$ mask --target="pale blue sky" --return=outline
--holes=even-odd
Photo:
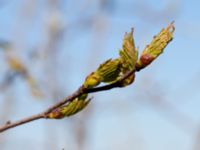
[[[200,77],[200,51],[199,47],[200,39],[200,15],[199,11],[200,1],[194,0],[178,0],[174,1],[144,0],[139,1],[133,0],[109,0],[114,3],[103,9],[98,9],[98,0],[88,2],[89,7],[85,10],[84,1],[77,0],[73,1],[62,1],[62,5],[59,6],[61,13],[61,23],[66,27],[76,26],[70,30],[65,31],[62,41],[59,44],[59,70],[62,70],[58,74],[60,84],[69,94],[75,90],[82,82],[87,74],[97,67],[101,63],[108,58],[117,57],[122,41],[124,33],[134,26],[135,30],[134,36],[136,44],[141,52],[145,45],[149,43],[154,35],[159,32],[161,28],[166,27],[171,21],[175,20],[175,24],[176,30],[174,34],[174,40],[169,44],[164,53],[146,69],[138,73],[135,83],[131,86],[124,89],[116,89],[111,92],[93,94],[94,98],[91,105],[94,105],[91,116],[87,121],[88,126],[87,133],[86,149],[95,150],[109,150],[113,149],[126,150],[193,150],[196,136],[200,121],[200,94],[199,89]],[[8,2],[4,1],[3,5],[0,9],[0,40],[16,41],[20,43],[15,43],[20,49],[18,55],[23,58],[28,62],[25,51],[29,48],[35,48],[46,40],[44,25],[48,20],[48,12],[45,0],[36,2],[37,13],[33,12],[32,19],[26,21],[22,18],[19,18],[19,12],[25,0],[12,0]],[[71,127],[65,129],[63,124],[70,126],[70,122],[73,118],[63,121],[37,121],[17,128],[4,133],[7,145],[2,150],[8,150],[13,149],[17,150],[30,149],[44,150],[51,140],[47,139],[46,130],[46,126],[56,130],[57,144],[56,150],[60,150],[63,148],[71,150],[77,148],[69,134],[73,134]],[[13,86],[15,87],[9,91],[14,94],[17,99],[15,105],[18,109],[14,111],[14,115],[10,116],[11,119],[21,118],[39,112],[48,106],[46,102],[39,102],[32,99],[25,88],[25,84],[19,78]],[[95,26],[95,24],[79,24],[80,20],[96,15],[99,17],[96,21],[101,21],[106,23],[100,24],[106,30],[96,34],[99,36],[97,41],[94,33],[99,26]],[[39,78],[41,74],[36,64],[33,69]],[[154,100],[158,97],[167,102],[166,104],[160,103]],[[0,105],[4,99],[4,93],[0,93]],[[3,52],[0,52],[0,58],[3,58]],[[6,65],[0,65],[2,70]],[[93,58],[92,62],[87,58]],[[26,14],[20,15],[26,17]],[[81,116],[77,115],[76,119]],[[23,40],[19,39],[23,36]]]

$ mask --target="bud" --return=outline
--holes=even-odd
[[[118,79],[120,72],[120,63],[119,59],[113,59],[115,60],[110,59],[104,62],[104,63],[100,65],[96,72],[100,77],[102,82],[109,83],[116,81]]]
[[[173,33],[175,29],[174,26],[173,21],[166,29],[162,29],[153,39],[151,43],[148,45],[146,47],[142,53],[140,58],[136,65],[136,68],[138,71],[142,69],[147,66],[153,61],[162,53],[163,53],[164,49],[173,38]]]
[[[120,50],[119,55],[120,55],[121,67],[122,65],[121,69],[122,75],[133,69],[135,69],[135,65],[137,61],[138,57],[138,51],[135,47],[135,45],[133,37],[133,27],[130,33],[125,33],[125,34],[123,42],[122,50]],[[131,75],[126,79],[122,82],[122,87],[124,87],[129,85],[134,82],[135,74],[132,75]]]
[[[120,59],[122,64],[122,67],[124,71],[122,72],[125,72],[129,70],[131,70],[135,68],[135,64],[137,60],[138,56],[138,52],[136,48],[135,49],[135,45],[133,37],[133,27],[130,33],[125,33],[124,39],[123,42],[122,50],[120,50],[119,55],[120,55]]]
[[[131,75],[124,80],[123,81],[121,85],[121,87],[124,87],[129,85],[133,83],[135,78],[135,73],[132,75]]]
[[[85,108],[87,106],[91,99],[85,99],[87,98],[87,94],[85,94],[75,99],[67,104],[60,107],[54,110],[50,113],[48,114],[47,118],[54,119],[62,119],[62,118],[71,116],[79,112]]]
[[[99,83],[100,85],[101,80],[100,76],[95,72],[93,72],[88,76],[86,78],[84,84],[83,84],[85,88],[91,88],[97,86]]]

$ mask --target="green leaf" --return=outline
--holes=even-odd
[[[110,59],[104,62],[104,63],[100,65],[96,72],[100,77],[102,82],[109,83],[111,83],[117,80],[119,76],[120,72],[120,63],[119,59],[113,59],[115,60]]]
[[[47,118],[54,119],[60,119],[62,118],[71,116],[79,112],[85,108],[87,106],[91,99],[87,99],[87,94],[85,94],[75,99],[67,104],[60,107],[54,110],[50,113],[48,114]]]
[[[119,55],[120,55],[120,59],[122,64],[123,72],[127,72],[127,71],[135,68],[135,65],[137,61],[138,57],[138,51],[135,47],[135,45],[133,37],[133,28],[132,28],[130,33],[125,33],[124,40],[123,38],[123,43],[122,50],[120,50]]]
[[[129,71],[135,69],[135,67],[138,57],[138,51],[135,47],[135,45],[133,35],[133,28],[132,28],[130,33],[125,33],[125,35],[123,41],[122,50],[119,51],[121,66],[121,70],[122,74],[120,75],[123,75]],[[124,87],[129,85],[133,82],[135,78],[135,74],[134,73],[131,75],[122,82],[122,86]]]
[[[171,40],[172,42],[173,36],[174,30],[175,30],[173,22],[166,28],[161,30],[153,39],[150,44],[146,46],[146,47],[143,51],[139,60],[137,63],[137,70],[139,70],[147,66],[148,65],[158,57],[163,52],[165,48],[168,44]]]

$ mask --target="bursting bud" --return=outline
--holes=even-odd
[[[124,80],[123,81],[121,84],[121,87],[124,87],[129,85],[133,83],[135,79],[135,73],[132,74],[134,75],[131,75]]]
[[[135,68],[135,65],[138,58],[138,51],[135,47],[135,45],[133,37],[133,33],[134,29],[132,28],[130,33],[125,33],[124,40],[123,38],[123,42],[122,51],[121,49],[119,53],[120,57],[120,60],[122,64],[123,72],[126,72]]]
[[[100,76],[95,72],[92,72],[91,74],[86,77],[84,84],[83,84],[85,88],[91,88],[97,86],[99,83],[100,85],[101,80]]]
[[[95,72],[93,72],[88,76],[87,77],[85,80],[84,84],[83,84],[85,88],[91,88],[95,87],[101,83],[101,82],[110,83],[111,83],[117,80],[119,76],[121,70],[120,69],[120,63],[119,59],[113,59],[115,60],[110,59],[101,64],[100,65]]]
[[[62,119],[62,118],[71,116],[81,111],[82,110],[87,106],[91,99],[87,99],[87,94],[83,94],[83,95],[79,97],[74,99],[74,100],[69,102],[69,103],[58,108],[54,110],[46,116],[48,117],[46,118],[53,119]]]
[[[135,65],[137,61],[138,57],[138,51],[135,47],[135,45],[133,35],[133,30],[134,32],[133,28],[132,28],[130,33],[125,33],[125,37],[124,35],[122,50],[120,50],[119,55],[120,55],[121,69],[122,75],[126,73],[131,70],[135,69]],[[132,83],[133,83],[135,76],[135,74],[130,75],[127,79],[125,79],[122,83],[122,87],[130,85]]]
[[[173,33],[175,29],[173,22],[167,27],[168,28],[163,29],[155,36],[150,44],[146,46],[146,47],[142,53],[141,56],[136,65],[136,70],[138,71],[144,68],[150,64],[153,61],[162,53],[163,53],[164,49],[173,38]]]
[[[113,59],[115,60],[110,59],[104,62],[104,63],[100,65],[96,72],[100,77],[102,82],[109,83],[115,82],[118,78],[120,73],[120,63],[119,59]]]

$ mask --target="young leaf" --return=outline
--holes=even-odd
[[[124,39],[123,42],[122,50],[120,50],[119,55],[120,55],[120,59],[122,64],[123,72],[126,72],[130,70],[135,68],[135,65],[138,58],[138,51],[135,47],[135,45],[133,37],[133,28],[132,28],[130,33],[125,33]]]
[[[91,99],[87,99],[87,94],[85,94],[75,99],[67,104],[60,107],[54,110],[50,113],[48,114],[47,118],[54,119],[60,119],[62,118],[71,116],[79,112],[87,106]]]
[[[174,26],[173,22],[166,28],[161,30],[154,38],[150,44],[146,46],[146,47],[142,53],[140,58],[138,62],[137,63],[136,67],[138,71],[141,69],[142,69],[147,66],[153,61],[162,53],[163,53],[164,49],[173,38],[173,33],[175,29]]]
[[[102,82],[109,83],[111,83],[117,80],[119,76],[120,72],[120,63],[119,59],[113,59],[115,60],[110,59],[104,62],[104,63],[100,65],[96,72],[100,77]]]
[[[135,65],[137,61],[138,57],[138,51],[135,47],[135,45],[133,35],[133,27],[130,33],[125,33],[124,39],[123,42],[122,50],[120,50],[119,55],[120,55],[121,69],[122,75],[123,75],[129,71],[133,69],[135,69]],[[135,74],[133,74],[123,81],[122,85],[123,87],[126,86],[131,85],[129,84],[133,83],[135,76]]]

